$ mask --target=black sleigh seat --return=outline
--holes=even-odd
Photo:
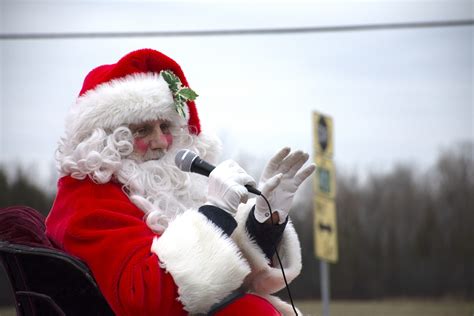
[[[24,315],[114,315],[99,289],[89,269],[81,260],[66,253],[56,248],[46,236],[45,231],[44,216],[32,208],[23,206],[14,206],[0,209],[0,259],[8,276],[15,297],[17,314]]]

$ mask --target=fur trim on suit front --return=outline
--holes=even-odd
[[[248,264],[242,257],[237,247],[232,239],[223,234],[222,230],[216,226],[200,213],[193,210],[189,210],[172,221],[162,235],[154,239],[151,251],[157,255],[162,265],[172,276],[178,287],[179,299],[183,304],[185,309],[191,313],[207,313],[213,305],[219,302],[242,285],[245,278],[250,272]]]
[[[273,295],[258,295],[261,297],[265,299],[271,303],[283,316],[293,316],[296,314],[295,313],[291,304],[285,302],[279,298]],[[296,307],[297,315],[299,316],[303,316],[302,312],[297,308]]]

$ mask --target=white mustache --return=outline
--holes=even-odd
[[[130,159],[134,160],[139,163],[141,163],[152,160],[158,160],[162,158],[166,155],[167,151],[168,150],[162,149],[157,149],[151,150],[153,149],[148,149],[146,153],[144,155],[140,155],[136,153],[132,153],[129,157]]]

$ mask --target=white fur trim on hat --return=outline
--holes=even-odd
[[[184,309],[191,313],[207,313],[213,305],[219,302],[242,285],[245,278],[250,272],[248,264],[242,257],[237,247],[230,237],[225,236],[222,230],[216,226],[200,213],[190,209],[172,221],[162,235],[154,239],[151,249],[158,257],[163,266],[172,276],[178,288],[179,300],[184,304]]]
[[[236,217],[238,224],[237,228],[232,236],[235,241],[250,264],[252,272],[247,278],[246,283],[250,289],[260,294],[270,294],[278,291],[285,287],[285,285],[281,269],[275,255],[271,263],[266,257],[262,250],[250,236],[246,229],[246,222],[250,211],[255,203],[254,198],[245,205],[241,205],[237,212]],[[289,220],[283,234],[282,239],[277,248],[288,282],[290,282],[298,276],[302,267],[301,248],[299,240],[291,220]]]
[[[158,73],[137,73],[101,84],[78,98],[71,110],[66,120],[66,131],[73,134],[80,141],[89,135],[94,129],[99,127],[108,130],[113,130],[122,125],[135,124],[156,119],[165,119],[183,126],[187,124],[187,119],[180,116],[176,111],[172,94],[167,83]],[[188,109],[185,105],[186,117],[189,117]]]

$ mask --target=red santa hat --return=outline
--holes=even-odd
[[[175,97],[167,81],[163,78],[162,71],[171,71],[181,82],[182,86],[188,87],[188,82],[181,68],[174,60],[159,52],[151,49],[141,49],[128,54],[114,64],[100,66],[92,70],[86,77],[78,98],[69,115],[66,128],[77,139],[82,139],[91,133],[96,127],[111,131],[120,126],[156,119],[165,119],[180,125],[187,125],[191,134],[199,135],[201,131],[199,119],[194,101],[190,100],[184,102],[183,113],[179,115],[175,102]]]

